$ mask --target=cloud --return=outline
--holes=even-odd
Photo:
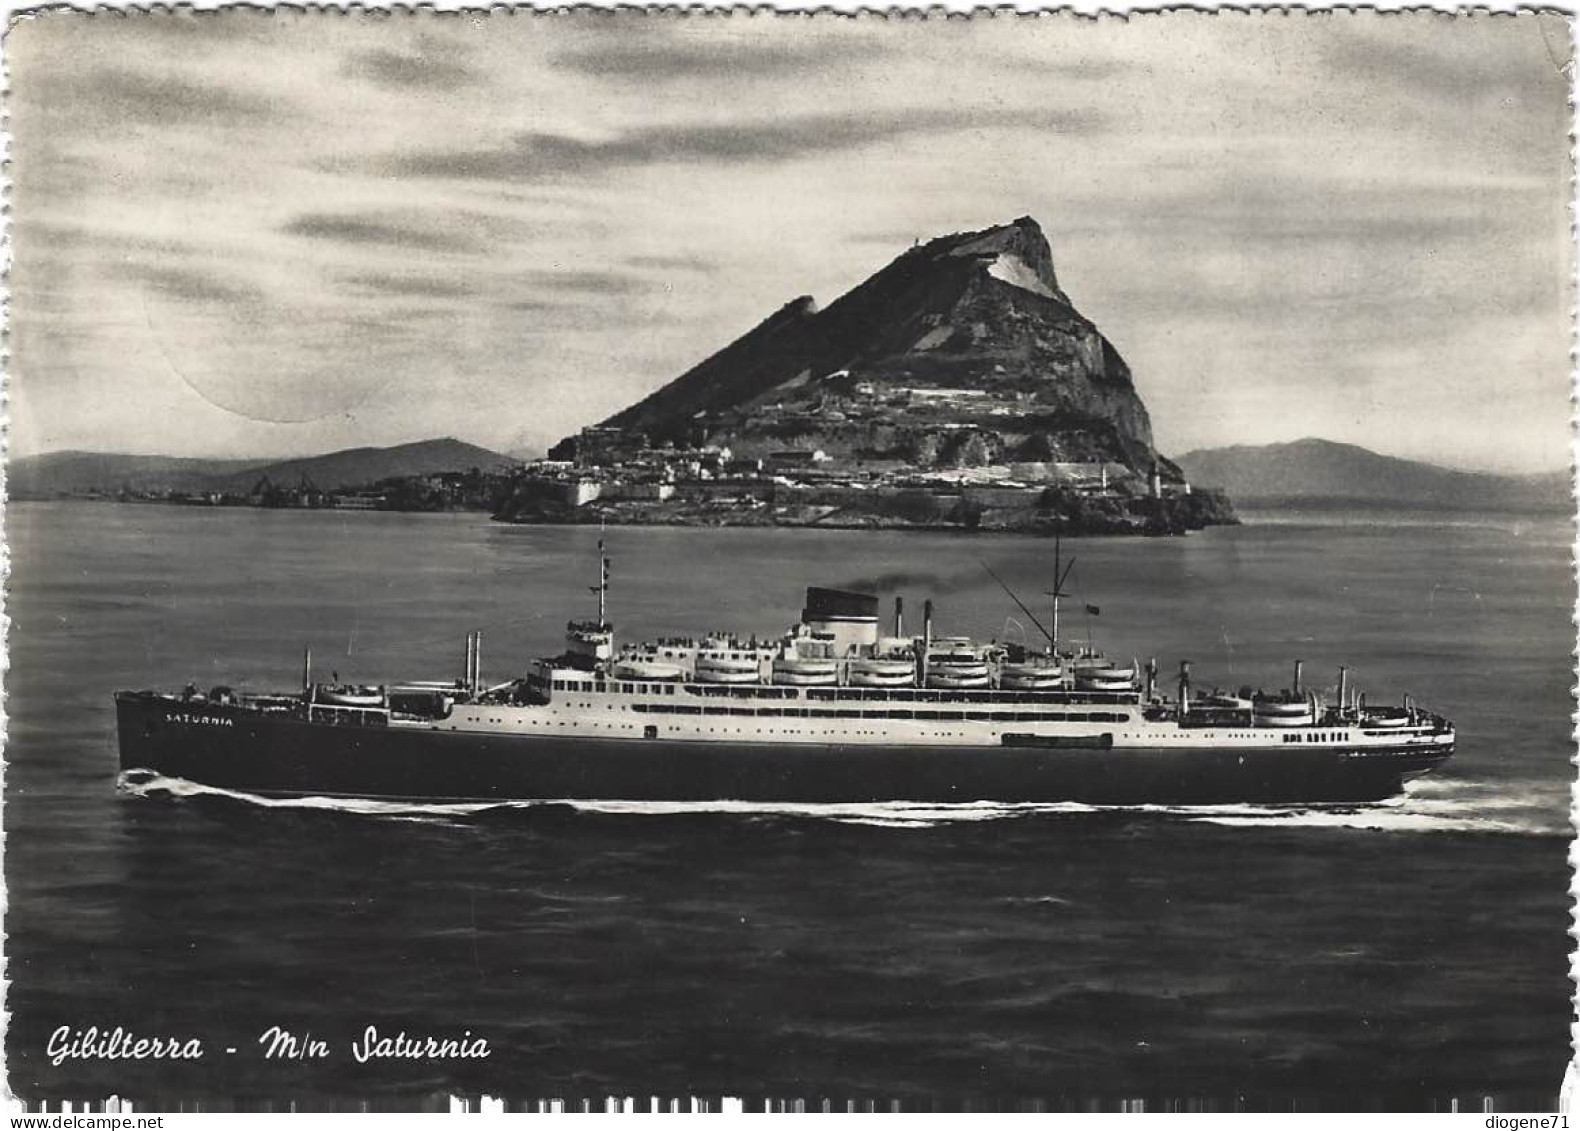
[[[664,126],[619,134],[599,141],[539,132],[519,133],[509,144],[489,149],[425,153],[384,159],[381,171],[400,176],[506,180],[536,180],[562,175],[594,175],[618,168],[680,162],[783,162],[806,156],[853,150],[917,134],[1020,127],[1067,134],[1090,134],[1100,129],[1105,119],[1095,111],[922,109],[866,116],[820,115],[719,124]]]
[[[442,49],[432,49],[406,53],[382,49],[373,49],[355,53],[345,58],[341,69],[343,74],[362,79],[386,88],[413,90],[451,90],[472,83],[477,76],[471,68],[456,60],[442,57]]]
[[[1519,18],[1518,25],[1531,32],[1529,43],[1502,41],[1500,51],[1483,38],[1438,44],[1450,49],[1438,52],[1424,35],[1389,41],[1360,36],[1335,36],[1325,40],[1325,59],[1335,70],[1375,83],[1379,83],[1454,102],[1497,101],[1514,94],[1546,90],[1561,97],[1568,89],[1567,69],[1572,57],[1567,26],[1555,20],[1550,31],[1539,15]],[[1544,53],[1551,66],[1530,67],[1531,57],[1540,58]]]
[[[408,297],[451,298],[470,295],[474,289],[468,282],[452,279],[441,279],[428,276],[366,273],[344,277],[343,281],[346,285],[363,290]]]
[[[30,85],[24,81],[15,87],[18,101],[31,101],[49,109],[79,114],[83,122],[109,126],[129,121],[165,127],[184,126],[235,127],[266,124],[287,109],[282,103],[254,94],[167,73],[143,73],[117,68],[56,71]]]
[[[638,268],[668,271],[685,271],[703,274],[712,274],[718,270],[718,264],[697,256],[687,255],[639,255],[629,257],[624,261],[627,266]]]
[[[350,214],[305,213],[295,217],[279,229],[286,234],[307,238],[356,245],[381,245],[433,252],[466,253],[480,250],[477,241],[466,235]]]
[[[218,44],[233,43],[239,40],[264,41],[279,30],[280,19],[273,10],[237,6],[220,10],[177,8],[155,11],[131,10],[117,16],[118,21],[126,26],[119,34],[135,36],[149,42],[167,41],[183,45],[205,40]]]
[[[656,81],[776,76],[814,72],[855,59],[875,60],[888,53],[881,44],[868,38],[793,42],[741,41],[619,43],[608,46],[562,53],[550,59],[555,66],[591,76],[646,83]]]
[[[15,219],[12,229],[13,240],[31,251],[54,253],[85,251],[101,254],[112,247],[120,255],[139,253],[146,255],[176,255],[191,254],[195,249],[190,245],[121,230],[38,218],[34,217]]]
[[[214,272],[186,266],[132,262],[119,265],[115,273],[131,281],[146,293],[151,292],[166,298],[189,304],[252,304],[264,300],[263,291],[245,284],[239,284]]]
[[[1380,183],[1356,174],[1328,176],[1238,172],[1233,178],[1213,177],[1182,188],[1163,188],[1141,194],[1121,209],[1102,197],[1071,197],[1070,221],[1059,224],[1063,236],[1153,232],[1173,239],[1206,242],[1218,248],[1262,243],[1286,255],[1303,247],[1347,245],[1362,251],[1382,247],[1432,249],[1444,244],[1479,240],[1496,231],[1508,240],[1524,234],[1544,238],[1542,204],[1552,195],[1548,186],[1515,178],[1495,182],[1470,180],[1455,185],[1440,176],[1417,182]]]
[[[586,294],[609,295],[624,295],[649,289],[647,285],[627,275],[612,271],[547,269],[529,272],[525,277],[549,290],[572,291]]]

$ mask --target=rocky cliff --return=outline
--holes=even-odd
[[[833,458],[901,461],[916,468],[966,467],[1005,462],[1114,461],[1145,474],[1156,462],[1166,480],[1178,480],[1179,470],[1155,452],[1147,413],[1119,351],[1076,308],[1059,283],[1048,243],[1036,221],[1027,216],[1003,226],[939,238],[911,249],[823,310],[808,296],[789,303],[747,334],[641,401],[604,422],[604,426],[642,433],[655,445],[712,443],[749,456],[790,448],[819,448]],[[575,442],[566,440],[554,454],[570,455]]]

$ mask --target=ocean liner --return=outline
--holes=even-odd
[[[1188,660],[1165,695],[1156,664],[1114,659],[1060,642],[1057,617],[1065,574],[1056,567],[1048,628],[1010,593],[1047,638],[1039,649],[934,634],[932,602],[925,603],[920,633],[907,635],[898,597],[891,632],[883,632],[877,595],[811,587],[800,622],[779,636],[670,638],[620,646],[607,615],[608,563],[601,546],[597,618],[569,622],[564,652],[500,683],[482,679],[480,631],[467,635],[463,678],[376,686],[314,683],[309,650],[299,693],[243,694],[226,687],[116,693],[121,768],[128,776],[159,775],[252,794],[461,801],[564,800],[831,802],[1075,802],[1110,805],[1347,802],[1382,800],[1453,755],[1455,734],[1451,722],[1404,699],[1400,706],[1369,705],[1340,668],[1336,702],[1305,686],[1297,660],[1291,688],[1276,692],[1196,693]]]

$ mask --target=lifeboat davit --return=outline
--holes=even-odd
[[[914,682],[916,673],[914,662],[906,659],[865,659],[851,662],[848,669],[848,682],[854,686],[883,687],[899,687],[908,686]]]
[[[827,686],[837,683],[837,664],[831,660],[786,657],[774,660],[772,667],[772,681],[777,684],[800,686]]]
[[[679,679],[683,674],[682,669],[673,664],[637,659],[625,659],[615,665],[612,672],[616,678],[623,679],[658,681],[671,681]]]
[[[1314,724],[1314,714],[1309,703],[1302,700],[1258,699],[1253,702],[1253,719],[1260,725],[1289,727],[1310,725]]]
[[[368,708],[382,707],[384,703],[383,690],[374,687],[341,685],[318,685],[314,699],[317,703],[329,705]]]
[[[757,660],[716,656],[701,655],[696,658],[694,676],[699,682],[734,684],[756,683],[761,678]]]
[[[1047,690],[1059,687],[1063,681],[1063,670],[1058,664],[1005,664],[1000,669],[1000,686],[1005,689],[1016,690]]]
[[[1195,704],[1207,708],[1226,710],[1252,710],[1254,705],[1251,699],[1223,693],[1214,693],[1195,700]]]

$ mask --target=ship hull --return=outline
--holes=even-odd
[[[1101,805],[1359,802],[1380,800],[1400,792],[1403,781],[1433,769],[1451,754],[1452,746],[1335,747],[1183,748],[1012,745],[983,746],[696,742],[661,739],[524,736],[395,726],[336,725],[210,704],[188,712],[159,697],[124,694],[116,697],[121,767],[257,795],[350,797],[442,801],[568,800],[689,801],[729,800],[796,803],[925,802],[1078,802]]]

